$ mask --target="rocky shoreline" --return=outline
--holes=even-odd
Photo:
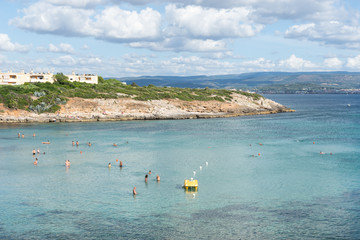
[[[61,110],[55,113],[45,113],[39,114],[22,110],[7,109],[0,103],[0,123],[31,123],[66,122],[83,122],[106,121],[152,120],[181,119],[211,118],[230,117],[250,115],[270,114],[295,111],[271,100],[263,98],[256,100],[243,95],[234,93],[231,101],[220,102],[218,101],[186,101],[170,99],[163,100],[139,101],[129,98],[107,99],[94,99],[72,98],[68,100],[66,104],[61,106]]]

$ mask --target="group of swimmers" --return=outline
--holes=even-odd
[[[35,156],[40,154],[40,149],[38,148],[37,150],[33,149],[32,152],[33,157],[35,157]],[[33,163],[35,165],[39,164],[38,163],[38,158],[36,157]],[[42,153],[45,154],[45,153],[46,152]]]
[[[145,183],[148,183],[148,179],[152,172],[150,169],[148,172],[149,173],[145,175]],[[40,154],[40,149],[38,148],[37,150],[33,149],[32,152],[32,153],[34,157],[37,155],[35,154]],[[72,141],[72,146],[79,146],[79,142],[77,141]],[[65,163],[66,168],[70,167],[70,160],[66,160]],[[38,163],[38,158],[35,158],[34,162],[32,163],[35,165],[39,164]],[[134,187],[133,190],[133,195],[137,195],[136,187]],[[160,177],[157,173],[156,180],[158,182],[160,182]],[[18,133],[18,138],[22,137],[23,138],[24,138],[24,134],[20,135],[22,134]],[[119,166],[121,168],[123,167],[123,163],[124,162],[120,161]],[[108,168],[110,169],[112,165],[110,164],[112,163],[108,163]],[[86,145],[91,146],[91,144],[89,141]],[[117,146],[118,145],[114,143],[113,146]],[[33,137],[35,137],[36,136],[34,132]],[[118,160],[119,159],[115,160],[118,161]],[[126,143],[128,143],[127,141]],[[44,153],[45,155],[45,152]]]
[[[152,174],[152,172],[153,171],[149,170],[148,174],[145,175],[145,183],[148,183],[149,174],[150,175]],[[134,187],[133,190],[133,194],[134,196],[137,195],[136,187]],[[160,177],[157,173],[156,180],[158,182],[160,182]]]

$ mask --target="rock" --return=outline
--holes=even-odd
[[[268,114],[295,111],[271,100],[262,98],[254,101],[252,98],[239,94],[234,93],[232,100],[227,102],[209,101],[186,101],[170,99],[147,101],[138,101],[130,98],[108,99],[94,99],[72,98],[68,100],[66,104],[62,105],[60,110],[56,113],[37,114],[23,110],[12,110],[6,108],[0,103],[0,122],[54,122],[58,121],[65,122],[94,121],[140,120],[171,119],[184,119],[203,118],[226,117],[232,117],[245,115]]]

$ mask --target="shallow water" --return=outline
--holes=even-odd
[[[220,119],[115,122],[0,125],[0,239],[231,239],[360,239],[360,233],[360,95],[269,95],[268,97],[297,110],[293,113]],[[182,188],[183,181],[192,177],[199,179],[199,191],[186,193]],[[33,166],[32,148],[47,153],[38,155],[38,166]],[[144,177],[148,170],[153,170],[148,183],[144,183]],[[131,192],[135,185],[139,194],[134,198]],[[66,169],[64,165],[66,159],[71,160],[71,167]],[[17,138],[17,132],[25,133],[25,139]],[[80,141],[80,147],[72,146],[71,141]],[[159,173],[162,182],[157,183],[154,178]],[[124,167],[120,169],[117,160],[124,162]],[[48,146],[40,143],[47,140],[52,141]],[[90,141],[91,148],[85,144]],[[108,163],[113,164],[109,170]],[[117,143],[117,148],[111,145]]]

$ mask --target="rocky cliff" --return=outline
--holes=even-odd
[[[185,119],[204,118],[227,117],[232,117],[244,115],[267,114],[295,111],[280,104],[268,99],[262,98],[255,100],[250,97],[234,93],[231,101],[220,102],[218,101],[186,101],[170,99],[166,100],[138,101],[131,98],[105,99],[94,99],[70,98],[65,105],[61,105],[61,110],[55,113],[46,113],[38,114],[22,110],[14,110],[5,108],[1,103],[0,108],[0,122],[58,122],[103,121],[133,120],[158,119]]]

